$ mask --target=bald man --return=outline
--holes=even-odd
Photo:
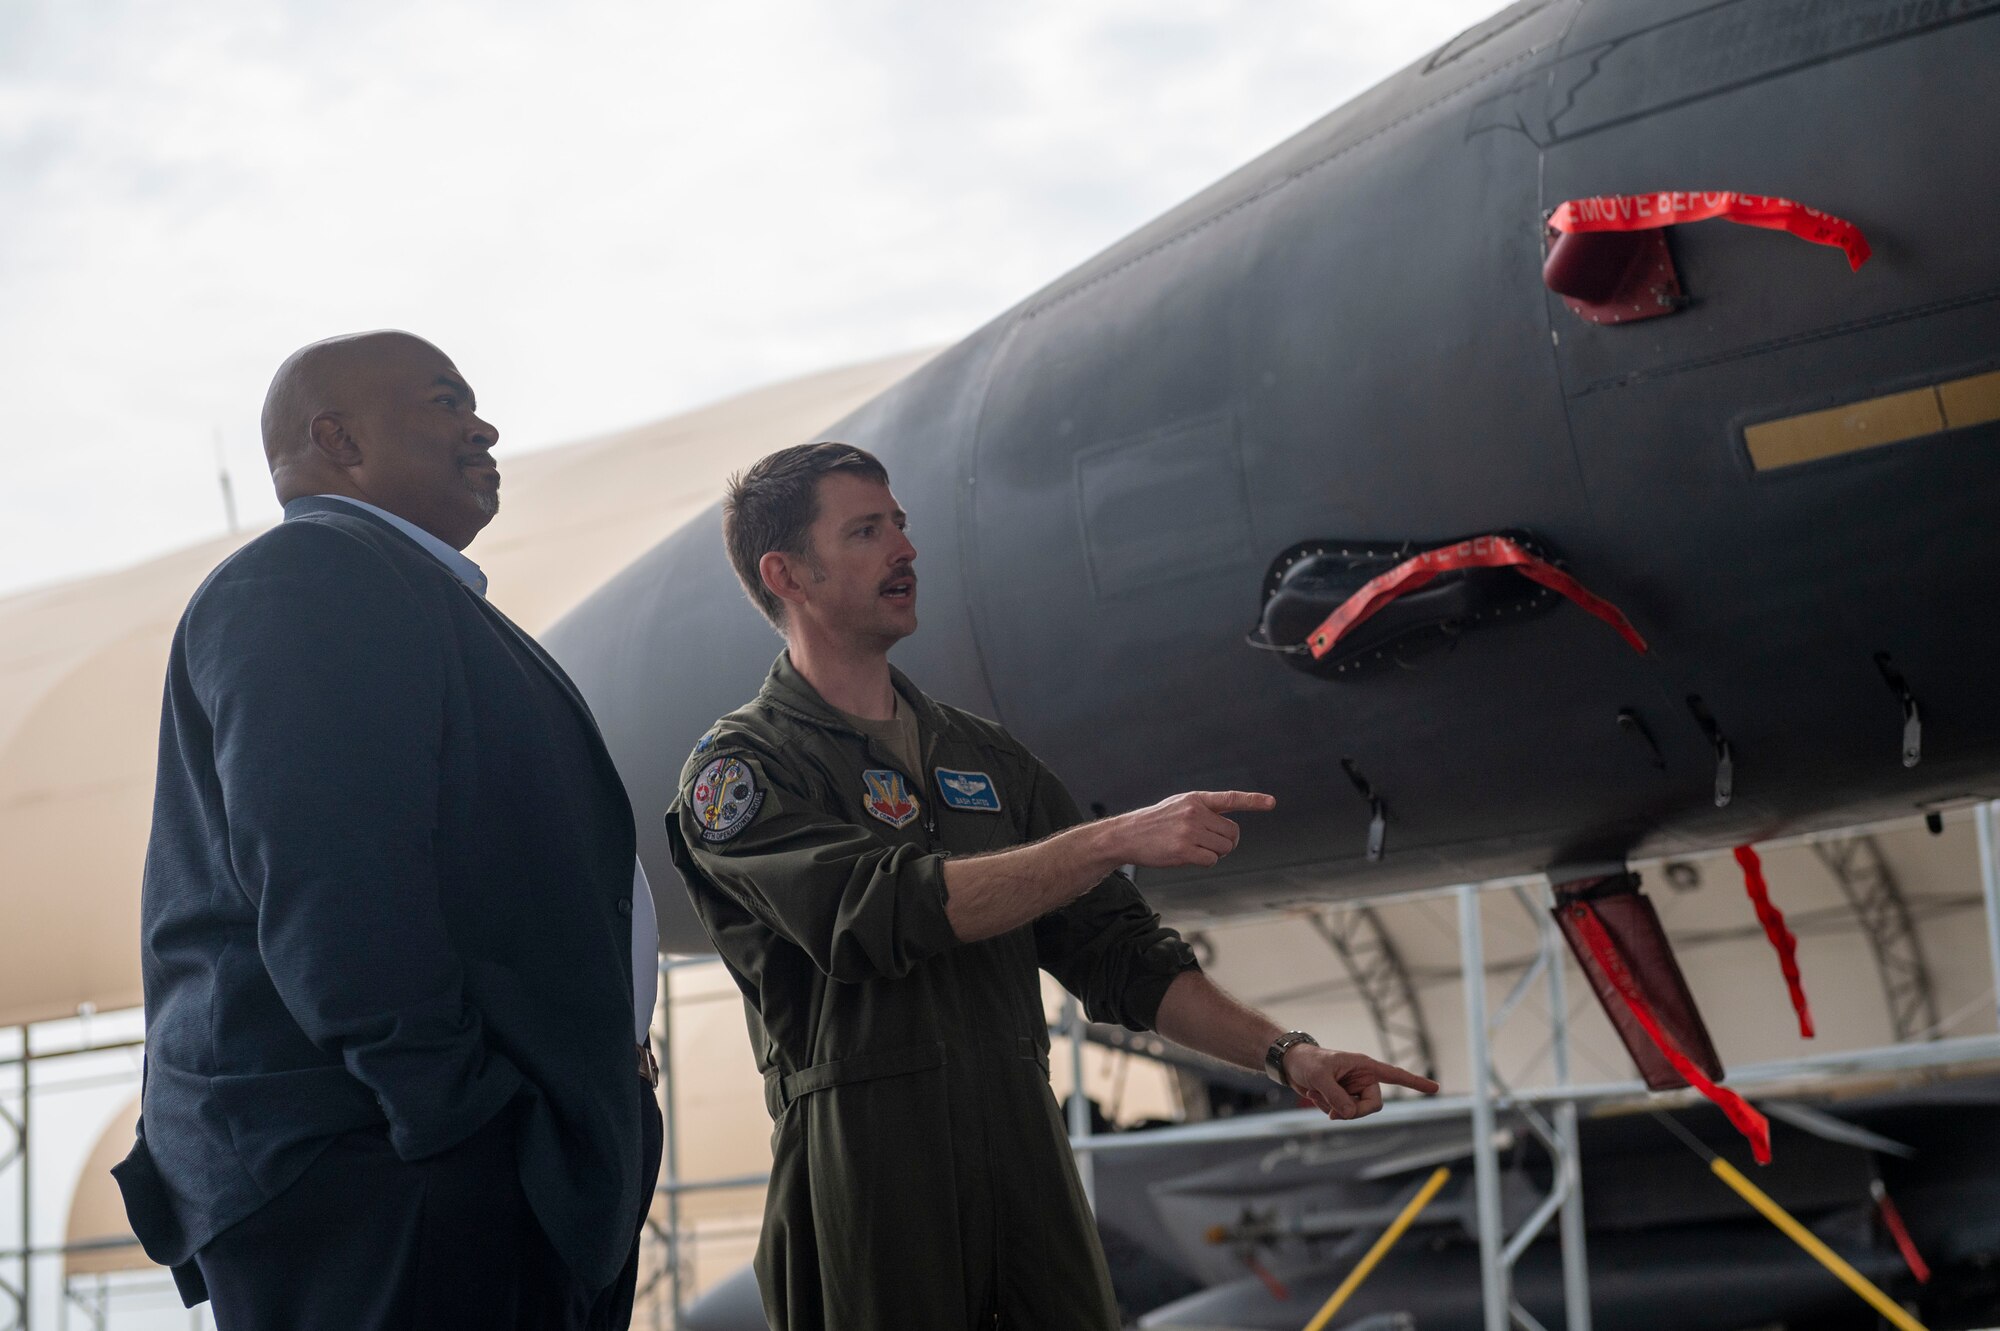
[[[192,598],[171,646],[142,910],[142,957],[148,1031],[142,1119],[132,1154],[114,1170],[146,1253],[172,1269],[188,1306],[210,1298],[221,1331],[627,1327],[635,1288],[638,1238],[659,1160],[658,1072],[648,1045],[658,944],[626,795],[585,703],[555,662],[484,598],[486,578],[463,551],[498,510],[497,431],[480,416],[468,381],[437,347],[405,333],[377,332],[317,342],[284,361],[262,413],[266,452],[285,520],[219,565]]]

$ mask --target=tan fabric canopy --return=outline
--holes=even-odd
[[[0,600],[0,1025],[65,1016],[88,1004],[104,1010],[140,1002],[137,944],[140,873],[147,833],[165,658],[185,601],[209,570],[254,531],[183,549],[133,568]],[[807,439],[902,378],[933,353],[923,351],[794,379],[616,435],[503,460],[503,512],[469,552],[490,575],[494,603],[536,633],[715,499],[727,474],[766,452]]]

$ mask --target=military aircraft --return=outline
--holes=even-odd
[[[1927,810],[2000,793],[2000,695],[1988,675],[2000,581],[2000,247],[1991,243],[2000,169],[1989,131],[2000,109],[2000,0],[1795,6],[1743,0],[1523,0],[1489,19],[1018,304],[825,433],[877,452],[914,524],[924,626],[896,658],[928,691],[1007,724],[1098,811],[1135,807],[1182,788],[1262,788],[1280,800],[1217,870],[1150,875],[1148,896],[1181,918],[1617,861]],[[668,948],[707,950],[667,861],[660,819],[692,741],[756,688],[777,645],[734,584],[711,508],[635,562],[547,635],[595,707],[634,797]],[[1851,223],[1875,252],[1857,271],[1833,248],[1720,220],[1626,233],[1556,234],[1550,220],[1568,200],[1646,200],[1707,191],[1772,196]],[[1453,569],[1389,601],[1317,659],[1306,639],[1365,583],[1426,553],[1504,535],[1622,614],[1631,636],[1506,566]]]
[[[1524,874],[1597,879],[1629,861],[1944,809],[2000,794],[2000,695],[1987,675],[2000,570],[2000,264],[1990,211],[2000,185],[1990,128],[2000,114],[2000,0],[1853,0],[1835,6],[1704,0],[1521,0],[1028,297],[826,432],[883,457],[919,548],[923,627],[896,658],[929,692],[1005,723],[1102,815],[1190,788],[1256,788],[1279,798],[1217,869],[1148,875],[1148,898],[1179,920]],[[663,540],[546,636],[590,699],[632,792],[668,949],[709,947],[674,881],[659,820],[695,738],[754,690],[778,645],[743,600],[723,553],[718,506]],[[1784,1317],[1817,1309],[1765,1285],[1748,1231],[1738,1274]],[[1629,1299],[1645,1309],[1698,1258],[1675,1249]],[[1425,1282],[1386,1267],[1370,1307],[1404,1307]],[[1528,1302],[1550,1298],[1552,1265],[1536,1256],[1521,1271]],[[1249,1286],[1219,1300],[1237,1325],[1261,1325]],[[1422,1325],[1450,1325],[1463,1309],[1436,1304]]]

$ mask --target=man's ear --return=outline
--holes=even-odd
[[[309,435],[314,451],[334,465],[346,469],[360,465],[363,459],[360,447],[348,429],[342,414],[337,412],[323,412],[312,419],[308,427]]]
[[[769,551],[761,557],[758,564],[759,577],[766,590],[788,605],[801,604],[808,598],[804,587],[804,561],[798,556],[779,551]]]

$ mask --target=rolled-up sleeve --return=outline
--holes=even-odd
[[[1039,964],[1082,1002],[1091,1020],[1117,1024],[1136,1031],[1153,1030],[1161,1001],[1175,977],[1200,968],[1192,948],[1149,907],[1129,877],[1116,872],[1069,906],[1042,917],[1033,925]],[[1037,840],[1083,821],[1068,790],[1055,775],[1037,763],[1034,791],[1029,805],[1030,835]]]
[[[825,811],[806,786],[766,755],[744,745],[714,748],[689,765],[680,797],[666,816],[677,859],[766,926],[801,949],[831,979],[847,982],[904,976],[920,962],[959,943],[946,914],[947,895],[942,857],[909,845],[887,845],[864,828]],[[751,788],[736,805],[740,825],[709,826],[700,815],[696,795],[704,773],[732,760],[744,765]]]

